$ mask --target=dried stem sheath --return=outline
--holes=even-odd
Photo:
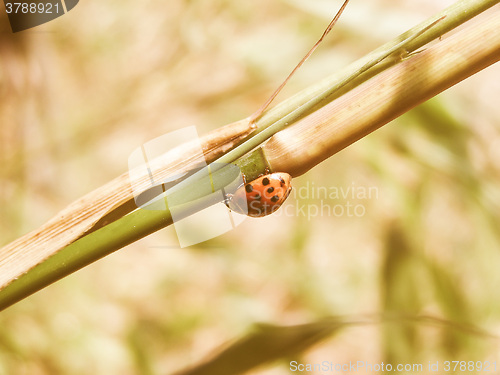
[[[467,27],[393,67],[284,130],[277,133],[262,148],[272,170],[289,172],[292,176],[299,176],[322,161],[407,111],[479,71],[500,60],[500,9],[492,12],[469,23]]]

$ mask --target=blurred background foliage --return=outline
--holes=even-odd
[[[490,337],[500,332],[500,235],[500,149],[499,66],[493,66],[415,109],[293,181],[295,191],[284,208],[268,218],[249,219],[232,232],[190,248],[178,249],[174,228],[165,229],[82,270],[0,313],[0,374],[122,374],[165,374],[192,368],[184,373],[219,374],[247,371],[253,374],[290,374],[289,361],[303,363],[365,361],[371,363],[425,363],[438,360],[498,360],[499,339]],[[6,16],[0,17],[0,237],[2,245],[37,227],[75,199],[126,171],[128,155],[140,144],[178,128],[195,124],[200,134],[253,113],[321,34],[341,2],[332,0],[242,1],[238,0],[102,1],[83,0],[68,14],[38,28],[12,35]],[[281,98],[297,92],[451,4],[453,0],[374,0],[367,2],[352,1],[336,29],[290,83]],[[324,189],[347,193],[346,197],[318,196]],[[322,205],[336,208],[334,212],[321,211]],[[348,206],[358,209],[348,214]]]

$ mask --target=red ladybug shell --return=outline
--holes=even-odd
[[[232,210],[253,217],[262,217],[271,214],[279,208],[289,195],[291,190],[291,175],[282,172],[264,175],[240,187],[230,199],[227,206]]]

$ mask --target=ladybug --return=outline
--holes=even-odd
[[[231,210],[253,217],[261,217],[269,215],[278,209],[283,203],[291,192],[291,177],[288,173],[279,172],[264,175],[248,183],[244,183],[234,194],[227,197],[226,204]]]

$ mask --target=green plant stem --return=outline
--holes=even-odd
[[[271,125],[276,123],[296,109],[302,107],[302,111],[292,120],[295,121],[306,116],[322,106],[358,86],[380,72],[400,62],[402,56],[413,53],[435,39],[450,31],[500,2],[499,0],[460,0],[437,14],[405,32],[391,41],[384,44],[346,67],[315,84],[310,86],[282,102],[265,113],[257,122],[259,129],[264,129]],[[382,60],[388,51],[398,51],[402,54],[393,53],[393,58]],[[420,32],[440,18],[444,18],[423,34]],[[307,108],[303,106],[312,100],[318,100]],[[400,44],[405,41],[404,45]]]

